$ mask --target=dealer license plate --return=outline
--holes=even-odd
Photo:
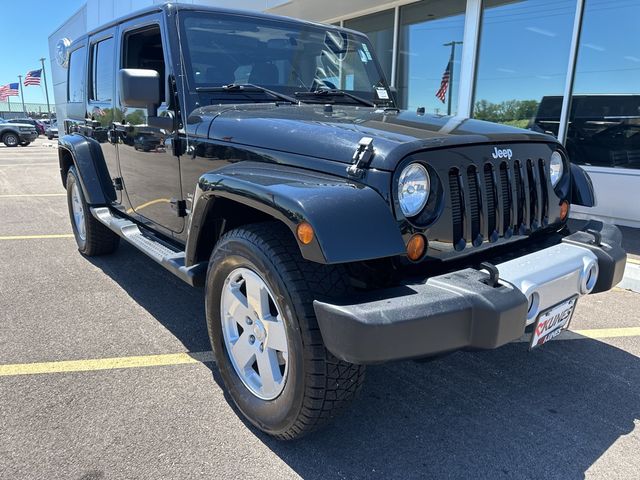
[[[573,297],[543,312],[538,316],[532,336],[530,346],[531,350],[546,343],[559,335],[563,330],[567,328],[574,312],[577,301],[577,297]]]

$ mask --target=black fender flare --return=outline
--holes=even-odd
[[[388,205],[379,193],[372,188],[346,179],[286,166],[265,164],[254,162],[241,162],[201,176],[197,187],[190,219],[186,253],[187,265],[194,263],[200,234],[207,219],[207,212],[215,203],[217,199],[226,198],[263,212],[284,223],[291,231],[299,245],[302,256],[311,261],[328,264],[361,261],[406,254],[406,250],[399,227]],[[311,243],[305,246],[297,239],[296,228],[303,220],[312,225],[315,234]]]
[[[59,138],[58,144],[60,168],[63,184],[67,181],[64,177],[66,168],[66,162],[64,152],[68,152],[79,175],[85,198],[89,205],[106,205],[116,201],[116,194],[105,161],[100,144],[97,140],[74,133]]]
[[[571,203],[575,205],[590,207],[596,207],[596,197],[591,179],[586,171],[576,164],[571,164],[570,168],[571,178]]]

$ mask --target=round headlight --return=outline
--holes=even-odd
[[[553,187],[557,185],[563,174],[564,167],[563,162],[562,156],[558,151],[554,151],[551,156],[549,164],[549,170],[550,180]]]
[[[398,198],[401,209],[403,213],[406,217],[411,217],[417,215],[423,209],[427,202],[430,190],[430,177],[425,167],[417,163],[413,163],[406,167],[401,173],[399,178],[398,193]]]

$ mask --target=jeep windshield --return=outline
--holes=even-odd
[[[179,12],[184,62],[189,91],[197,94],[201,105],[211,104],[273,102],[294,98],[303,103],[328,103],[370,106],[393,106],[391,95],[372,48],[366,37],[330,27],[275,19],[227,14],[212,14],[201,12]],[[237,88],[245,84],[249,88]],[[278,99],[273,93],[281,94]]]

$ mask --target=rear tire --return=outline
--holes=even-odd
[[[3,137],[3,143],[8,147],[16,147],[20,144],[19,140],[18,135],[12,132],[7,132]]]
[[[220,239],[211,256],[206,286],[206,309],[208,330],[216,361],[228,392],[241,413],[255,426],[276,438],[288,440],[298,438],[312,431],[337,415],[358,393],[364,381],[365,367],[344,362],[333,356],[324,346],[313,308],[313,300],[347,292],[347,274],[340,265],[322,265],[304,260],[291,232],[282,224],[268,222],[250,225],[230,231]],[[270,379],[278,377],[281,386],[268,391],[259,389],[274,382],[264,381],[261,370],[264,365],[270,366]],[[266,288],[258,289],[259,295],[252,295],[252,282],[261,282]],[[259,363],[263,345],[272,363]],[[237,346],[244,351],[243,369],[239,368]],[[235,334],[235,344],[229,338],[230,325]],[[280,320],[283,324],[277,334],[272,333]],[[256,311],[267,310],[266,319]]]
[[[119,244],[120,237],[110,230],[104,225],[94,218],[90,211],[89,206],[85,200],[81,184],[78,177],[76,169],[73,165],[68,171],[66,183],[67,193],[68,207],[73,231],[79,251],[84,255],[89,256],[94,256],[112,253],[116,250]]]

